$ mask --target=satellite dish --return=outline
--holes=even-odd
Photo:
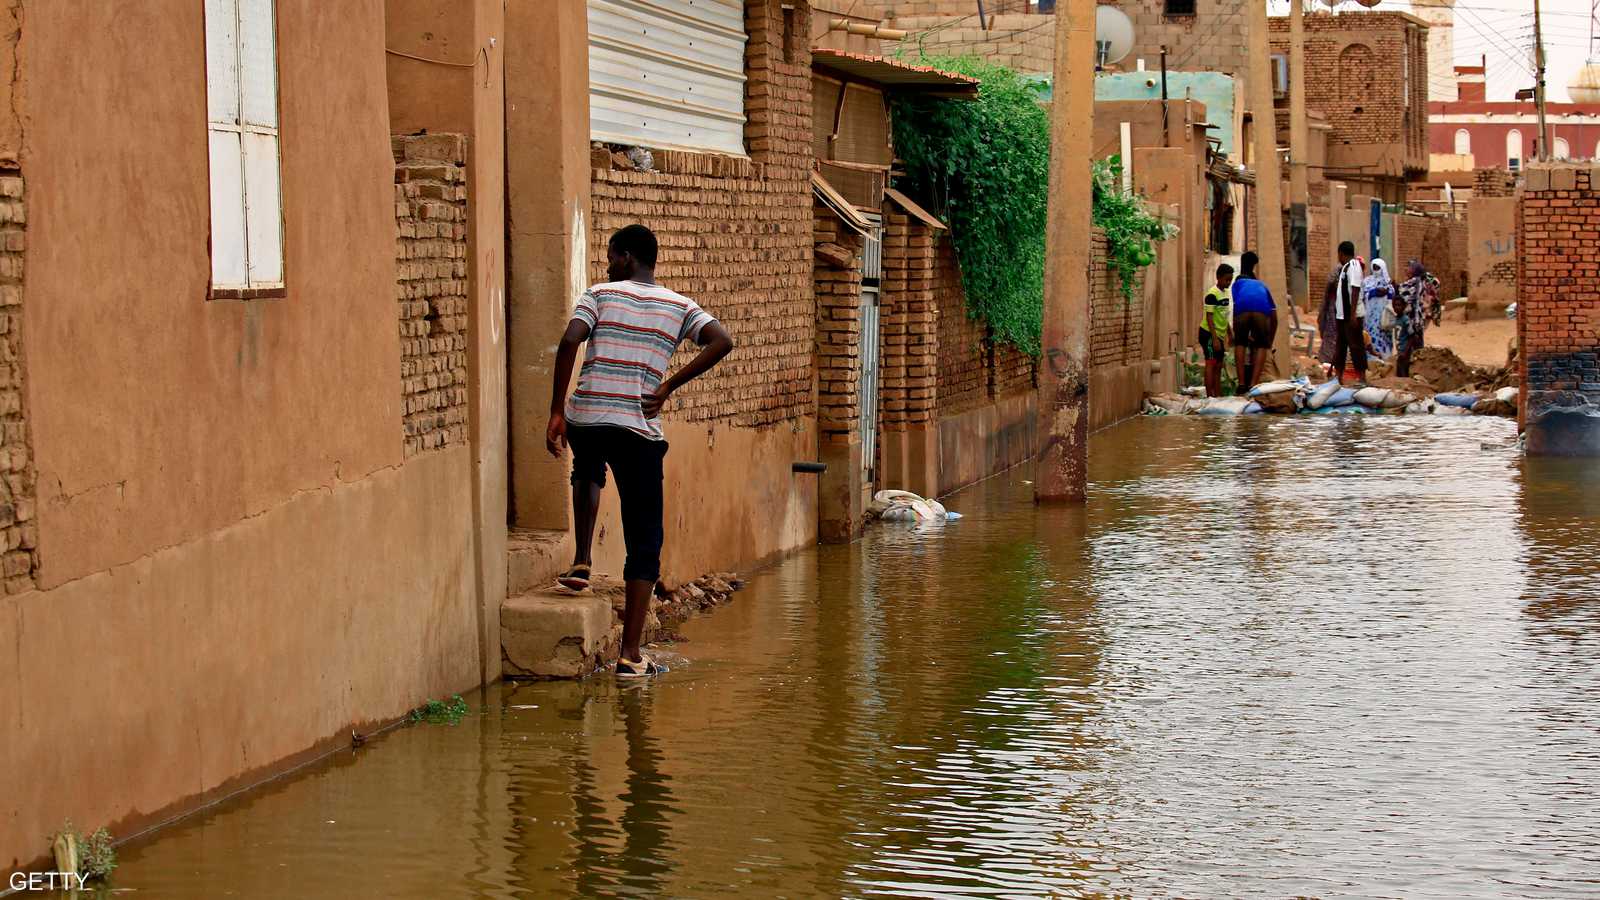
[[[1133,48],[1134,40],[1134,25],[1128,16],[1115,7],[1107,5],[1098,5],[1096,12],[1095,37],[1099,66],[1116,63],[1127,57]]]

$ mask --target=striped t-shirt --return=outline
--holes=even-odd
[[[571,425],[617,425],[657,441],[663,439],[658,419],[644,419],[641,408],[642,396],[660,386],[676,346],[686,338],[698,343],[701,330],[715,319],[692,301],[659,285],[630,281],[596,284],[580,296],[572,318],[590,326],[585,359],[580,371],[577,387],[567,402],[565,416]]]

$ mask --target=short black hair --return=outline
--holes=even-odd
[[[1219,265],[1216,270],[1216,275],[1219,277],[1225,275],[1231,275],[1235,271],[1232,265],[1225,262]]]
[[[621,228],[612,235],[609,241],[609,246],[621,253],[625,253],[631,256],[641,265],[652,268],[656,265],[658,254],[658,242],[652,231],[644,225],[635,223]]]
[[[1254,272],[1259,262],[1259,255],[1254,251],[1245,251],[1241,257],[1241,270],[1247,275]]]
[[[1355,247],[1353,242],[1347,240],[1340,243],[1337,249],[1339,253],[1352,257],[1355,257]]]

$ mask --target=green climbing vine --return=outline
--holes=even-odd
[[[1107,265],[1118,273],[1120,285],[1125,301],[1131,303],[1139,271],[1154,262],[1156,242],[1176,235],[1176,227],[1150,214],[1142,197],[1121,191],[1122,164],[1120,157],[1114,155],[1108,159],[1092,162],[1093,198],[1092,222],[1104,232],[1107,245]]]
[[[896,185],[925,202],[949,224],[971,316],[986,320],[995,339],[1034,355],[1039,354],[1048,199],[1050,121],[1039,101],[1042,84],[1022,77],[1011,69],[970,56],[953,57],[917,55],[908,61],[976,78],[980,86],[976,100],[952,100],[904,95],[895,98],[893,115],[895,150],[905,168]],[[1167,236],[1163,223],[1144,212],[1140,200],[1117,193],[1115,170],[1101,165],[1094,174],[1094,223],[1106,230],[1109,261],[1123,277],[1124,296],[1131,298],[1137,270],[1154,258],[1152,242]]]

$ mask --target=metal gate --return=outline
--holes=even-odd
[[[865,236],[862,264],[861,322],[859,390],[859,429],[862,441],[862,462],[867,482],[875,481],[878,421],[880,335],[880,293],[882,261],[881,216],[866,215],[874,227]]]

